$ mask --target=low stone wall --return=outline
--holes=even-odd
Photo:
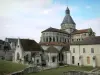
[[[41,70],[37,67],[29,67],[21,71],[14,72],[8,75],[24,75],[29,73],[33,73],[38,72]]]
[[[63,75],[100,75],[100,73],[98,72],[91,72],[79,71],[67,71],[69,72],[64,72]]]

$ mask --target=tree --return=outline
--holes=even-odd
[[[95,32],[93,32],[91,28],[88,30],[89,36],[95,36]]]

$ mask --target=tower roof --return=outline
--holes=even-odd
[[[63,20],[63,23],[62,21],[61,25],[64,24],[75,24],[75,23],[71,16],[70,15],[70,11],[68,7],[67,7],[66,11],[66,15]]]

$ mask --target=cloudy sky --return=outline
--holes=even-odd
[[[41,30],[42,31],[50,27],[59,28],[60,30],[60,25],[65,15],[65,9],[66,9],[68,5],[71,11],[71,15],[76,23],[76,25],[77,29],[81,29],[92,28],[96,33],[96,35],[100,35],[100,4],[100,0],[0,0],[0,39],[4,39],[6,37],[11,37],[16,38],[18,37],[23,38],[27,38],[34,39],[38,42],[39,42],[41,34]]]

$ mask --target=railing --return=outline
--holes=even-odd
[[[69,72],[64,72],[63,75],[100,75],[100,72],[90,72],[78,71],[67,71]]]

